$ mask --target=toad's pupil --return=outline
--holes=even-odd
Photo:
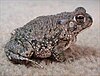
[[[84,23],[85,21],[85,19],[83,15],[79,15],[75,17],[77,22],[80,23]]]
[[[76,19],[84,19],[84,17],[82,16],[76,16]]]

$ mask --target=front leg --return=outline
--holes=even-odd
[[[59,62],[65,62],[63,61],[71,62],[75,60],[75,58],[73,50],[70,49],[72,48],[67,48],[66,50],[62,50],[58,49],[57,51],[54,51],[52,55],[53,55],[53,59]]]
[[[59,45],[55,47],[52,52],[52,56],[51,56],[53,60],[55,60],[59,62],[62,62],[66,60],[64,52],[63,47],[62,45]]]
[[[68,48],[65,50],[62,49],[64,48],[55,48],[52,54],[52,58],[57,61],[61,62],[65,61],[70,62],[74,61],[79,58],[80,54],[79,56],[80,53],[76,51],[78,50],[73,49],[69,47],[70,48]]]
[[[74,52],[70,47],[68,48],[64,51],[64,52],[66,60],[66,61],[70,63],[71,62],[75,60]]]
[[[72,62],[80,58],[81,54],[81,52],[77,49],[70,47],[64,51],[65,57],[67,62]]]
[[[67,50],[70,46],[72,42],[72,41],[65,39],[61,39],[63,40],[59,40],[58,45],[56,45],[53,49],[52,54],[52,58],[57,61],[62,62],[66,60],[65,55],[66,48]]]

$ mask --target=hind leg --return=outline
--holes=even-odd
[[[27,66],[28,63],[33,66],[36,65],[38,66],[36,67],[40,67],[43,68],[43,66],[42,66],[35,61],[32,60],[28,58],[22,56],[18,54],[16,54],[10,51],[11,52],[7,51],[6,50],[6,54],[8,58],[8,59],[14,63],[26,64]]]

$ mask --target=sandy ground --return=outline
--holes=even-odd
[[[71,0],[73,1],[67,0],[34,0],[36,1],[28,0],[0,0],[0,76],[100,76],[100,37],[100,19],[99,21],[100,15],[100,1],[98,0]],[[66,62],[62,63],[57,63],[53,62],[52,64],[45,65],[45,63],[44,62],[40,63],[45,67],[44,69],[31,67],[27,68],[26,66],[22,65],[15,65],[8,61],[8,60],[4,52],[4,46],[6,43],[10,38],[10,34],[15,28],[23,26],[25,24],[37,16],[54,14],[66,11],[72,11],[79,6],[83,6],[87,11],[93,18],[93,25],[89,28],[85,30],[78,35],[78,39],[75,45],[73,46],[72,46],[76,51],[80,52],[84,52],[79,59],[71,63]]]

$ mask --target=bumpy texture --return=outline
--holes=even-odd
[[[73,50],[70,47],[76,40],[77,35],[83,30],[91,26],[93,21],[92,20],[91,16],[87,13],[86,14],[86,10],[82,7],[79,7],[74,10],[76,11],[70,12],[63,12],[55,15],[43,16],[38,17],[28,23],[22,27],[18,28],[14,30],[16,32],[12,33],[12,35],[10,41],[6,44],[5,49],[6,54],[9,60],[10,60],[17,63],[22,63],[23,61],[28,62],[33,62],[34,64],[34,59],[37,58],[46,59],[44,58],[49,58],[53,60],[59,61],[61,62],[66,60],[64,52],[65,51]]]

